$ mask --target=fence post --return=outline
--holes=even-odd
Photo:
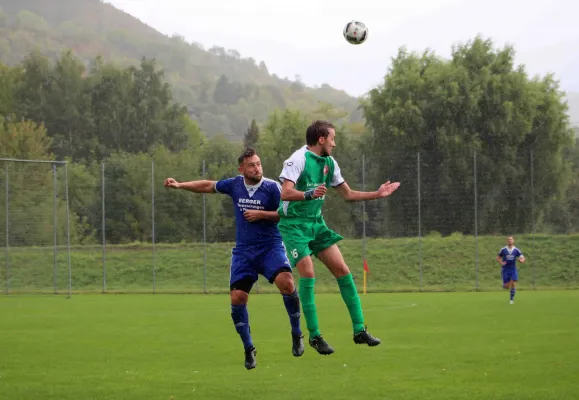
[[[533,149],[530,150],[530,154],[531,184],[531,220],[532,224],[531,239],[531,254],[533,254],[534,248],[535,225],[534,210],[534,162]],[[533,257],[534,256],[530,257],[530,261],[532,268],[532,274],[533,290],[536,290],[536,283],[535,264],[533,261]]]
[[[9,179],[8,164],[9,163],[5,162],[5,258],[6,280],[5,293],[8,294],[10,290],[10,280],[9,276],[10,272],[9,263]]]
[[[479,266],[478,243],[478,204],[477,181],[477,154],[475,149],[474,154],[474,160],[473,164],[474,176],[474,225],[475,247],[475,261],[476,291],[479,291]]]
[[[102,216],[101,224],[102,236],[102,256],[103,278],[103,285],[102,294],[106,293],[106,225],[105,202],[105,166],[104,161],[101,165],[101,198],[102,208],[101,212]]]
[[[202,194],[203,206],[203,291],[206,295],[207,291],[207,251],[206,246],[207,248],[206,239],[206,194]],[[203,178],[206,179],[206,162],[207,161],[203,160]]]
[[[421,227],[421,187],[420,164],[421,162],[420,157],[420,153],[417,153],[417,186],[418,208],[418,249],[419,255],[418,253],[419,261],[419,290],[422,291],[423,285],[423,264],[422,260],[421,237],[422,232]]]
[[[151,214],[152,232],[152,263],[153,285],[153,294],[157,293],[156,292],[156,276],[155,253],[155,192],[155,187],[154,180],[155,182],[154,167],[154,160],[152,160],[151,169],[151,197],[152,201],[151,210],[152,216]]]
[[[362,237],[363,253],[363,263],[365,269],[367,261],[366,257],[367,255],[366,230],[366,201],[362,201],[362,221],[363,233]],[[365,163],[365,154],[362,154],[362,191],[366,191]],[[364,268],[363,275],[363,293],[366,294],[367,290],[367,273]]]
[[[52,164],[53,180],[53,290],[54,294],[57,294],[58,283],[57,276],[57,249],[58,245],[57,236],[57,193],[58,189],[57,184],[57,175],[56,164]]]
[[[65,190],[66,204],[67,226],[67,241],[68,263],[68,275],[69,281],[68,294],[68,298],[71,298],[72,286],[72,277],[71,254],[70,231],[70,211],[68,181],[68,163],[64,163],[65,171]]]

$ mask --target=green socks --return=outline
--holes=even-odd
[[[353,329],[355,334],[364,330],[364,319],[359,296],[351,273],[336,279],[337,280],[342,297],[348,309],[353,325]]]
[[[299,284],[299,296],[303,312],[310,338],[312,338],[320,335],[317,312],[315,302],[314,285],[315,287],[315,278],[308,278],[300,277]]]
[[[359,296],[351,273],[337,279],[341,295],[348,309],[352,321],[354,333],[359,333],[365,329],[364,319]],[[320,335],[318,319],[315,301],[314,287],[316,278],[308,278],[300,277],[299,284],[299,295],[303,312],[310,338]]]

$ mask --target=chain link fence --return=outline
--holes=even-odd
[[[6,294],[37,293],[73,294],[82,293],[227,293],[229,285],[229,265],[235,232],[233,205],[228,197],[217,194],[197,194],[163,188],[163,180],[168,176],[183,175],[179,180],[222,179],[224,174],[209,170],[203,160],[196,173],[178,170],[142,155],[129,167],[114,162],[88,167],[61,162],[0,159],[2,190],[0,205],[0,221],[4,228],[0,234],[4,255],[0,278]],[[495,258],[509,235],[515,235],[516,245],[526,256],[527,262],[521,266],[519,287],[523,289],[573,288],[579,287],[579,272],[575,261],[579,244],[579,237],[572,234],[557,234],[541,222],[546,212],[536,213],[536,188],[542,188],[541,196],[549,196],[549,191],[535,181],[533,156],[529,153],[528,181],[513,184],[506,181],[490,184],[485,165],[474,153],[468,168],[469,178],[446,176],[433,183],[430,172],[437,166],[421,154],[409,155],[404,168],[389,175],[362,156],[360,165],[346,166],[347,160],[340,162],[346,180],[354,190],[374,190],[367,181],[381,176],[402,182],[400,189],[389,198],[361,203],[346,203],[330,192],[324,214],[328,225],[345,236],[340,247],[361,291],[364,260],[369,267],[367,292],[396,291],[485,291],[501,289],[500,267]],[[320,262],[315,261],[318,291],[338,292],[336,282]],[[276,292],[276,288],[261,278],[254,290],[260,293]],[[265,175],[274,178],[275,171],[265,171]],[[544,232],[537,232],[537,226],[545,227]]]

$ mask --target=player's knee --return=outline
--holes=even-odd
[[[344,263],[336,266],[331,271],[335,278],[339,278],[347,275],[351,273],[348,266]]]
[[[305,257],[298,262],[296,266],[298,270],[301,277],[308,278],[314,278],[315,276],[313,264],[311,257],[307,256],[309,257]]]
[[[248,300],[248,293],[245,292],[241,290],[231,290],[230,295],[231,300],[231,304],[236,305],[240,305],[247,304]]]
[[[289,272],[280,272],[277,276],[275,280],[276,285],[280,291],[280,293],[288,295],[292,294],[295,290],[295,286],[292,274]]]
[[[350,274],[350,272],[349,268],[345,262],[345,261],[341,260],[336,262],[326,264],[327,267],[335,278],[340,278],[349,274]]]

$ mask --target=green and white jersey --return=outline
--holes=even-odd
[[[279,178],[282,183],[287,179],[295,183],[295,189],[301,191],[306,191],[317,187],[325,183],[328,188],[332,187],[336,187],[346,182],[343,178],[339,167],[335,159],[331,156],[325,157],[321,157],[310,151],[304,146],[292,154],[290,158],[284,161],[284,166]],[[322,215],[322,207],[326,197],[304,201],[282,201],[278,210],[281,218],[303,218],[308,219],[318,217]]]

